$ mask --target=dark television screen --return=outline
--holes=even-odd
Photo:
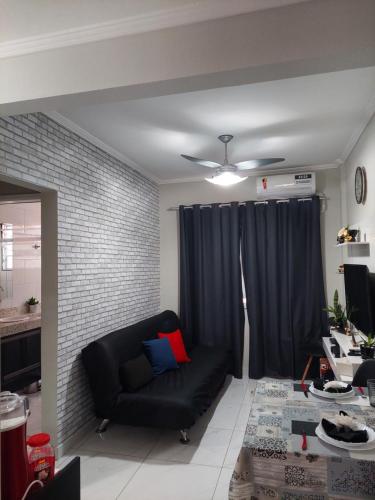
[[[374,293],[372,279],[374,277],[370,274],[366,265],[354,265],[344,264],[344,271],[346,303],[347,310],[351,311],[350,321],[354,324],[356,328],[366,334],[371,333],[374,329],[374,325],[373,320],[375,316],[374,303]]]

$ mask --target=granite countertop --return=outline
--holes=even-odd
[[[0,338],[20,333],[37,328],[41,327],[41,317],[40,313],[35,313],[33,314],[25,314],[13,316],[14,319],[17,318],[17,321],[12,320],[11,322],[0,322]]]

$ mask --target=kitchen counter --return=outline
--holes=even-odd
[[[41,316],[39,312],[34,314],[17,315],[17,321],[12,320],[11,322],[0,322],[0,339],[8,336],[13,335],[41,327]]]

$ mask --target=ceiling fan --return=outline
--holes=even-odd
[[[239,172],[256,168],[283,161],[286,159],[284,158],[269,158],[248,160],[233,164],[229,163],[227,151],[228,143],[233,139],[233,135],[227,134],[219,135],[218,139],[224,144],[225,150],[224,160],[222,164],[215,162],[193,157],[181,153],[182,157],[188,160],[203,166],[216,169],[215,174],[211,177],[205,179],[212,183],[224,186],[231,186],[244,180],[248,177],[238,175]]]

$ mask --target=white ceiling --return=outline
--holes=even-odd
[[[372,67],[235,87],[231,87],[139,100],[102,104],[80,108],[59,110],[60,114],[116,151],[131,164],[162,183],[202,177],[213,171],[191,163],[180,157],[181,153],[219,162],[223,161],[223,147],[216,138],[220,134],[228,133],[236,136],[229,146],[230,161],[234,162],[271,156],[285,157],[286,161],[279,166],[271,165],[272,169],[328,165],[341,162],[345,159],[374,111],[375,85],[375,67]]]

